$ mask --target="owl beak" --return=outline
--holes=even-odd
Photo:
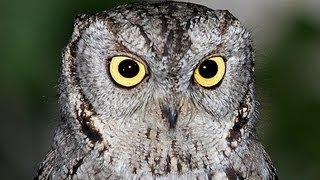
[[[178,114],[177,108],[176,107],[164,106],[161,108],[163,117],[164,117],[168,120],[169,124],[169,126],[172,130],[174,128],[177,122]]]

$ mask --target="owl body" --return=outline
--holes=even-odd
[[[249,33],[242,27],[237,19],[226,10],[213,10],[196,4],[168,1],[160,3],[139,3],[124,5],[93,15],[81,15],[76,20],[73,34],[70,42],[66,48],[63,58],[59,90],[62,120],[56,131],[52,148],[39,168],[37,178],[42,179],[277,179],[276,173],[268,156],[254,134],[257,115],[254,87],[254,56]]]

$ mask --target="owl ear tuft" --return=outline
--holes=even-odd
[[[82,14],[78,14],[76,15],[74,20],[75,24],[76,25],[82,22],[84,22],[91,17],[91,14],[87,14],[81,13]]]
[[[93,14],[79,14],[75,17],[74,22],[74,31],[79,33],[83,31],[82,30],[89,26],[92,21],[93,17]]]
[[[216,10],[216,12],[218,19],[221,19],[219,20],[223,19],[225,22],[225,24],[239,24],[239,20],[231,13],[230,12],[229,10]]]

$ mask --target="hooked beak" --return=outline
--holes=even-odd
[[[177,122],[178,114],[177,108],[174,106],[168,106],[164,105],[166,106],[162,106],[161,110],[162,112],[163,117],[164,117],[168,120],[170,129],[173,129],[175,126]]]

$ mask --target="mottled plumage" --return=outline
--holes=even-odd
[[[246,29],[242,27],[237,19],[226,10],[213,10],[203,6],[187,3],[168,1],[154,4],[140,3],[124,5],[93,15],[81,15],[76,19],[73,36],[64,52],[59,89],[62,121],[56,130],[52,148],[39,168],[37,178],[42,179],[230,179],[277,179],[276,173],[269,158],[256,136],[255,131],[257,112],[254,84],[254,55],[250,35]],[[110,70],[113,58],[119,56],[130,57],[147,70],[142,82],[129,87],[121,86]],[[220,57],[220,66],[215,65],[218,69],[222,67],[223,78],[213,87],[204,87],[199,80],[195,79],[195,69],[210,57]],[[201,76],[205,70],[199,70]]]

